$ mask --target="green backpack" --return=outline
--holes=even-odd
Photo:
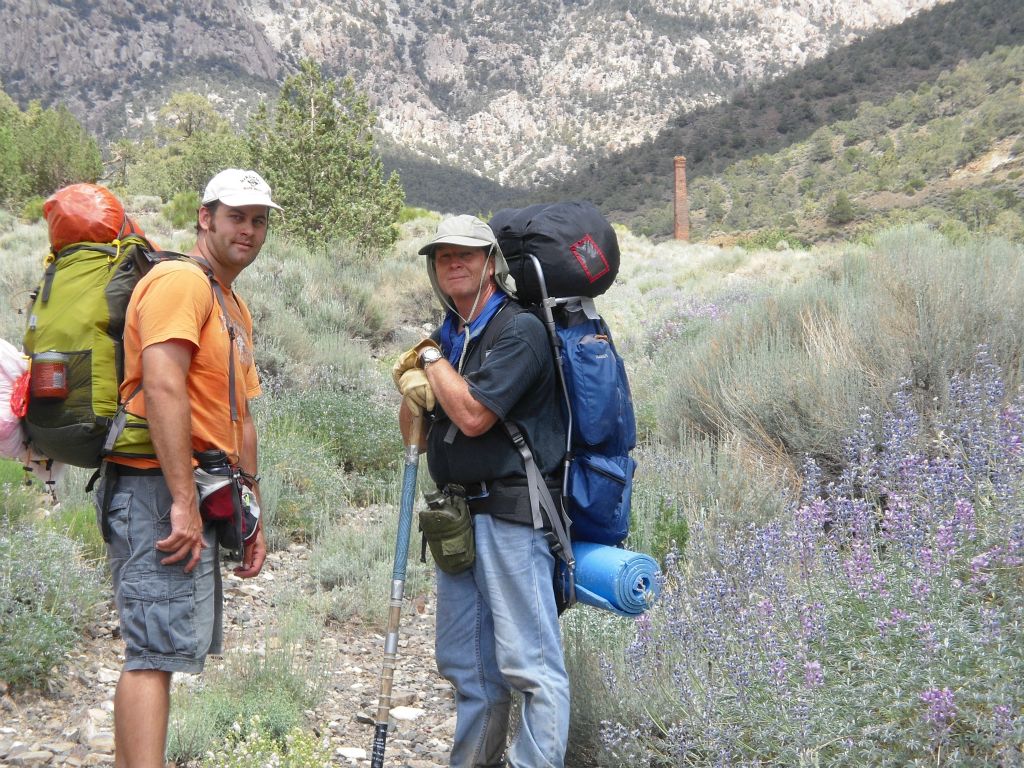
[[[82,467],[98,467],[104,455],[155,457],[145,421],[129,415],[114,447],[103,449],[113,418],[124,411],[119,401],[119,388],[124,376],[123,332],[128,301],[137,282],[156,263],[164,260],[186,258],[180,254],[156,252],[145,238],[132,234],[110,243],[76,242],[49,256],[41,284],[33,295],[23,349],[32,359],[28,407],[23,423],[30,442],[36,451],[56,461]]]

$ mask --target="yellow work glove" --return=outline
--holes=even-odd
[[[400,381],[403,374],[407,371],[418,367],[418,358],[421,351],[428,347],[434,347],[440,349],[437,343],[428,337],[410,349],[402,353],[393,367],[392,372],[393,380],[400,390]]]
[[[399,390],[410,406],[414,404],[418,406],[424,411],[432,411],[436,403],[434,394],[423,369],[413,368],[402,374],[399,383]]]

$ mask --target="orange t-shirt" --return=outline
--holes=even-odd
[[[120,389],[122,402],[131,395],[142,377],[142,351],[148,346],[170,340],[184,340],[196,346],[186,380],[191,410],[192,450],[199,451],[217,448],[225,451],[232,462],[237,463],[242,443],[242,422],[248,412],[248,399],[259,395],[261,391],[253,356],[251,315],[243,300],[229,289],[223,288],[227,320],[215,296],[209,279],[199,266],[190,261],[167,261],[157,265],[136,285],[127,309],[124,336],[125,377]],[[238,420],[232,423],[229,393],[230,338],[228,324],[235,330],[234,345],[235,385]],[[142,418],[146,417],[145,385],[129,404],[127,411]],[[111,457],[112,461],[138,467],[158,467],[155,459],[120,457]]]

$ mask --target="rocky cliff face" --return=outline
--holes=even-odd
[[[313,0],[183,0],[174,4],[147,0],[5,0],[0,6],[0,75],[5,91],[22,100],[64,101],[90,127],[108,138],[129,133],[173,91],[188,88],[214,97],[234,119],[243,122],[253,102],[271,92],[301,57],[313,57],[332,75],[349,75],[373,96],[382,133],[404,147],[507,183],[524,183],[561,175],[578,157],[621,148],[653,136],[678,110],[719,100],[737,85],[783,72],[877,27],[896,23],[943,0],[587,0],[450,0],[422,4],[409,0],[353,0],[344,4]]]

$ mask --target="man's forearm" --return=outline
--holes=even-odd
[[[146,386],[147,418],[151,437],[165,480],[174,500],[184,506],[195,506],[195,485],[192,460],[191,429],[191,411],[187,393],[178,394],[164,388]]]
[[[191,362],[192,348],[188,345],[175,342],[164,342],[143,349],[143,376],[147,420],[152,441],[167,485],[175,502],[185,508],[195,507],[196,499],[192,460],[191,427],[191,411],[187,388],[187,374]]]
[[[426,367],[426,374],[435,397],[443,408],[445,413],[465,435],[472,437],[481,435],[488,431],[498,420],[497,415],[473,397],[466,381],[446,360],[440,360]]]
[[[243,439],[239,457],[239,466],[242,471],[253,476],[258,475],[258,442],[256,429],[250,413],[247,413],[243,421],[242,434]]]

